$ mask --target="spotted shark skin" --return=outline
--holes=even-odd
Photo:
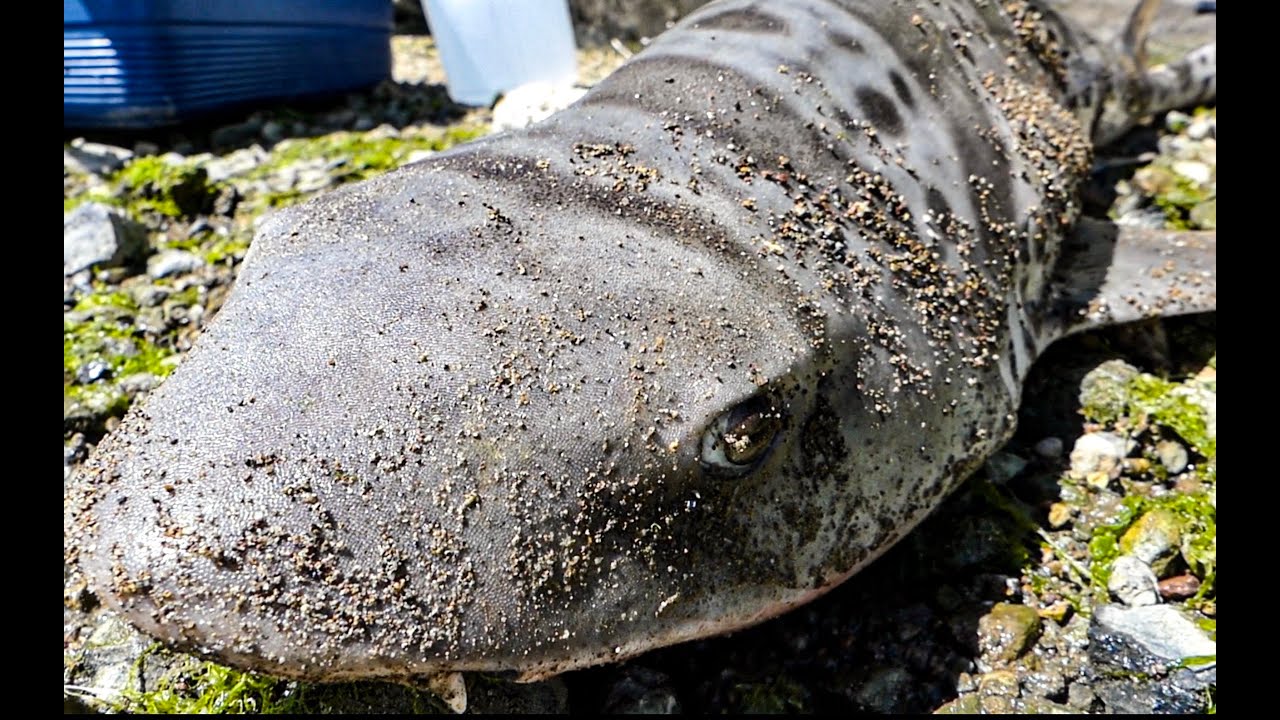
[[[1215,307],[1212,238],[1133,234],[1080,219],[1079,187],[1090,170],[1091,146],[1160,107],[1214,99],[1213,48],[1147,75],[1117,74],[1115,58],[1055,16],[1027,2],[724,1],[696,11],[570,108],[527,130],[491,137],[279,213],[262,226],[227,303],[177,371],[102,442],[66,498],[66,550],[108,606],[165,643],[241,667],[309,680],[404,679],[462,670],[510,671],[527,680],[632,656],[652,648],[751,625],[808,601],[849,577],[902,537],[1012,434],[1023,379],[1036,356],[1057,337],[1082,327]]]

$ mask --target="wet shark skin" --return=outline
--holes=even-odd
[[[568,110],[527,131],[490,138],[277,214],[261,228],[230,299],[179,369],[103,441],[67,500],[67,547],[107,603],[152,636],[241,667],[308,679],[399,678],[452,670],[511,670],[535,678],[754,623],[808,600],[857,571],[908,531],[1011,434],[1023,376],[1048,337],[1040,311],[1060,242],[1078,215],[1076,187],[1089,168],[1089,142],[1079,113],[1064,108],[1065,83],[1026,41],[1040,27],[1022,4],[722,2],[700,10]],[[703,439],[719,417],[755,401],[781,417],[767,455],[745,471],[717,472],[702,456]]]

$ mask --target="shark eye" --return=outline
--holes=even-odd
[[[717,418],[706,430],[701,441],[700,460],[704,467],[716,474],[733,476],[747,473],[756,467],[768,453],[783,426],[783,413],[767,396],[756,396],[734,407]]]

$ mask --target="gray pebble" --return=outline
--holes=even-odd
[[[861,707],[869,711],[879,713],[890,713],[900,705],[901,699],[908,695],[916,681],[908,670],[902,667],[888,666],[873,670],[865,681],[857,690],[854,699]]]
[[[305,193],[314,192],[325,188],[333,184],[333,179],[326,170],[319,168],[307,168],[298,172],[294,185],[297,190]]]
[[[260,134],[263,124],[260,120],[251,119],[243,122],[219,127],[210,133],[210,143],[216,147],[234,146],[248,143]]]
[[[1051,436],[1043,439],[1036,443],[1034,447],[1035,452],[1042,457],[1048,460],[1055,460],[1061,458],[1064,448],[1064,443],[1060,438]]]
[[[1166,114],[1165,121],[1165,128],[1171,132],[1180,132],[1187,128],[1191,121],[1191,117],[1186,113],[1175,110]]]
[[[1157,585],[1158,580],[1151,567],[1138,558],[1131,555],[1122,555],[1114,561],[1107,586],[1110,593],[1124,605],[1132,607],[1154,605],[1159,602]]]
[[[212,158],[203,164],[210,182],[219,182],[235,177],[247,174],[259,166],[269,158],[269,154],[260,146],[255,144],[249,147],[239,149],[224,156]]]
[[[1186,469],[1189,459],[1187,449],[1180,443],[1173,440],[1162,440],[1156,444],[1156,453],[1161,463],[1170,474],[1177,474]]]
[[[1171,605],[1156,605],[1128,608],[1115,605],[1105,605],[1096,609],[1093,622],[1102,630],[1127,636],[1156,658],[1174,662],[1191,657],[1216,656],[1216,642],[1209,639],[1199,627]]]
[[[121,215],[111,208],[100,203],[86,202],[64,215],[64,276],[69,276],[95,265],[121,265],[140,257],[147,247],[146,230],[143,226]]]
[[[147,274],[153,278],[160,278],[192,271],[204,265],[203,259],[193,253],[183,250],[165,250],[149,259],[147,265]]]
[[[681,709],[679,701],[672,688],[669,677],[663,673],[642,667],[631,666],[625,669],[623,677],[613,684],[609,691],[604,704],[603,712],[610,714],[678,714]]]
[[[262,138],[271,143],[275,143],[287,137],[287,130],[284,124],[273,120],[265,122],[261,131]]]
[[[997,484],[1004,484],[1016,476],[1027,466],[1028,462],[1024,459],[1013,454],[1005,452],[998,452],[986,461],[986,468],[989,480]]]
[[[139,372],[124,377],[119,380],[118,385],[121,390],[131,395],[148,392],[158,386],[161,380],[157,375],[145,372]]]
[[[87,362],[79,367],[76,373],[76,379],[79,384],[86,385],[92,383],[109,376],[111,369],[110,364],[100,359],[95,359]]]
[[[120,169],[135,155],[128,149],[101,143],[86,142],[82,139],[76,139],[64,151],[64,167],[69,167],[79,171],[99,175],[105,175]]]
[[[1209,118],[1192,121],[1186,130],[1187,136],[1194,140],[1202,140],[1216,136],[1216,121]]]

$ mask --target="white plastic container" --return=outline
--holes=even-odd
[[[498,94],[530,82],[543,82],[552,85],[571,85],[576,79],[575,44],[566,0],[421,0],[444,67],[448,94],[457,103],[475,106],[489,106]]]

